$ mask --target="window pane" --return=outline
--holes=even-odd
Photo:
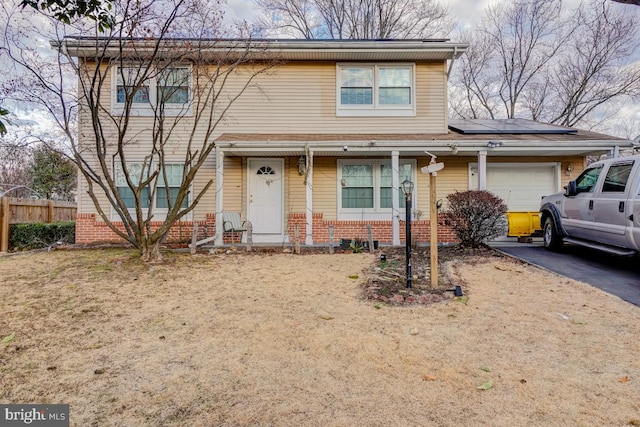
[[[369,67],[367,68],[349,68],[341,69],[340,75],[341,81],[341,104],[346,105],[373,105],[373,83],[374,79],[373,68]]]
[[[373,89],[371,88],[362,89],[354,88],[341,88],[341,104],[346,105],[373,105]]]
[[[381,87],[411,87],[411,73],[409,68],[379,68],[379,83]]]
[[[169,196],[172,202],[172,205],[175,204],[180,187],[182,183],[183,171],[183,164],[165,164],[164,169],[159,175],[156,196],[156,207],[160,209],[168,209],[169,206],[167,198],[167,193],[165,183],[165,178],[169,188]],[[188,200],[184,199],[181,208],[186,208],[188,205]]]
[[[158,177],[158,187],[165,187],[165,175],[166,177],[166,182],[169,187],[178,187],[182,184],[182,179],[183,165],[179,164],[165,164],[164,171],[161,171]]]
[[[624,192],[626,187],[627,182],[633,166],[633,162],[628,164],[618,165],[612,165],[609,169],[606,176],[602,191],[605,192]]]
[[[156,207],[159,209],[167,209],[169,208],[166,191],[164,187],[158,188],[156,196]],[[179,187],[169,188],[169,195],[173,204],[171,205],[175,204],[176,199],[179,192]],[[181,208],[186,208],[188,205],[188,200],[186,197],[183,201]]]
[[[124,202],[127,209],[135,209],[135,199],[133,191],[128,187],[118,187],[118,192]],[[144,187],[141,192],[141,201],[140,199],[141,208],[145,209],[149,207],[149,187]]]
[[[343,165],[342,170],[342,178],[343,182],[342,195],[342,208],[373,208],[373,165]]]
[[[186,104],[189,100],[189,68],[169,68],[161,71],[158,77],[157,94],[159,103],[180,104]]]
[[[124,103],[128,94],[132,99],[132,103],[149,103],[149,92],[148,83],[141,81],[139,76],[142,71],[137,68],[130,67],[118,69],[117,76],[117,103]]]
[[[373,208],[373,188],[364,188],[353,187],[349,188],[342,188],[342,208]]]
[[[366,68],[343,68],[340,73],[341,79],[341,87],[373,87],[373,68],[368,67]]]
[[[411,92],[410,88],[384,88],[382,86],[379,90],[379,103],[385,105],[411,105]]]

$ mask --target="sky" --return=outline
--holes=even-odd
[[[441,4],[449,6],[450,15],[457,18],[460,28],[471,26],[482,17],[484,9],[491,4],[502,3],[510,3],[512,0],[452,0],[446,1],[440,0]],[[234,19],[244,19],[249,20],[255,15],[255,9],[252,0],[227,0],[228,8],[227,17],[232,20]],[[581,0],[564,0],[565,5],[571,7],[577,6]]]

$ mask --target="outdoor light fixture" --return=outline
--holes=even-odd
[[[306,172],[306,160],[304,156],[300,156],[300,157],[298,160],[297,167],[298,165],[298,171],[299,175],[304,175]]]
[[[502,145],[500,144],[502,143],[494,141],[490,141],[487,143],[487,147],[490,148],[496,148]]]
[[[412,288],[411,256],[411,213],[412,203],[411,198],[414,187],[414,183],[407,178],[402,183],[401,187],[405,197],[406,228],[406,233],[405,237],[406,243],[406,288]]]
[[[456,144],[449,144],[449,148],[451,149],[451,153],[452,155],[456,155],[458,152],[458,145]]]
[[[570,163],[566,166],[565,172],[566,170],[566,175],[570,175],[573,170],[573,165],[574,164]]]
[[[406,178],[402,183],[402,189],[405,196],[410,202],[413,189],[414,185],[413,182]]]

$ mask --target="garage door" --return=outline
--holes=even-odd
[[[487,190],[499,196],[506,202],[509,211],[538,211],[542,197],[559,191],[558,186],[557,163],[509,163],[495,164],[487,163]],[[477,176],[473,185],[477,189]]]

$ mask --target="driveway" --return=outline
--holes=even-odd
[[[500,251],[562,275],[594,286],[640,307],[640,264],[636,258],[617,257],[574,245],[565,245],[560,252],[551,252],[544,249],[541,241],[535,241],[531,244],[522,244],[511,241],[494,242],[490,245]]]

